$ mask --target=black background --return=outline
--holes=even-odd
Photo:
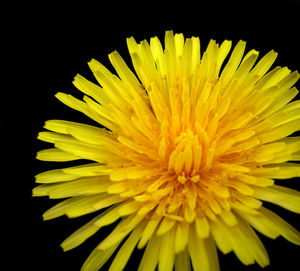
[[[78,73],[94,81],[86,63],[93,57],[112,69],[106,55],[114,50],[118,50],[126,61],[130,63],[127,51],[125,38],[132,36],[138,41],[157,35],[162,41],[166,29],[184,33],[186,37],[193,36],[200,36],[202,52],[212,37],[220,43],[225,39],[230,39],[235,43],[240,39],[247,41],[247,49],[256,48],[262,55],[272,49],[280,53],[275,64],[295,70],[300,68],[299,33],[299,18],[300,6],[299,1],[245,1],[220,3],[213,1],[182,1],[162,2],[144,1],[135,2],[121,1],[100,1],[95,2],[16,1],[1,9],[1,77],[0,124],[2,144],[2,223],[4,227],[2,233],[3,247],[5,254],[2,264],[9,266],[6,270],[78,270],[91,251],[113,227],[105,228],[79,247],[69,252],[63,253],[59,245],[67,236],[94,216],[94,214],[71,220],[64,218],[43,222],[41,217],[43,212],[56,203],[45,198],[31,198],[31,189],[35,186],[33,176],[42,171],[58,167],[56,163],[44,163],[35,160],[35,152],[49,146],[36,140],[37,133],[41,130],[45,120],[58,118],[93,123],[87,118],[63,105],[53,97],[57,91],[69,92],[80,98],[80,94],[71,83],[74,76]],[[271,263],[265,270],[299,270],[300,248],[279,237],[275,242],[260,235],[270,255]],[[257,265],[244,267],[232,253],[226,256],[220,255],[221,270],[261,270]],[[266,205],[274,210],[300,230],[300,221],[299,216],[270,205]],[[136,270],[142,252],[136,252],[131,260],[127,270]],[[300,188],[294,180],[284,182],[290,187]]]

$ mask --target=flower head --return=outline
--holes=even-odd
[[[300,234],[290,225],[273,212],[262,206],[262,201],[270,202],[300,214],[300,192],[274,184],[274,179],[285,179],[300,176],[300,165],[295,162],[300,160],[300,136],[288,137],[300,129],[300,101],[292,101],[299,91],[293,86],[299,77],[298,72],[292,72],[287,68],[276,67],[269,71],[278,54],[271,50],[256,63],[258,52],[252,49],[244,56],[246,42],[240,40],[232,51],[226,64],[224,61],[231,50],[231,41],[225,40],[220,46],[212,39],[201,57],[199,38],[193,37],[185,40],[183,35],[166,31],[164,50],[157,37],[151,38],[150,44],[145,40],[138,44],[132,37],[126,40],[137,76],[130,70],[117,52],[110,53],[109,58],[118,75],[112,73],[94,59],[88,63],[99,85],[93,83],[78,75],[74,78],[74,85],[85,94],[83,102],[67,94],[59,93],[55,96],[68,106],[85,114],[98,124],[94,126],[62,120],[49,120],[44,125],[48,131],[39,133],[38,139],[54,144],[54,148],[39,151],[37,158],[44,161],[70,161],[82,159],[91,160],[89,164],[64,168],[41,173],[36,176],[36,183],[43,183],[33,190],[33,195],[54,198],[68,198],[46,212],[43,216],[46,220],[65,215],[71,218],[102,210],[94,219],[67,238],[62,244],[64,251],[78,246],[102,227],[119,220],[119,224],[113,230],[94,250],[83,265],[82,270],[99,270],[115,251],[119,249],[109,270],[123,270],[135,247],[139,249],[146,247],[138,270],[153,270],[158,266],[159,271],[178,270],[189,270],[214,271],[219,269],[216,247],[225,254],[231,251],[246,265],[256,263],[263,267],[269,264],[268,253],[252,228],[273,239],[281,235],[291,242],[300,245]]]

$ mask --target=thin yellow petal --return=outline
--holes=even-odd
[[[101,103],[105,103],[105,92],[97,85],[84,78],[84,77],[78,74],[74,77],[74,78],[73,82],[74,86],[84,93],[92,97],[97,101]]]
[[[251,247],[248,246],[248,239],[243,230],[241,229],[239,224],[236,225],[229,228],[225,225],[226,232],[228,236],[229,242],[231,243],[233,251],[242,263],[246,265],[253,264],[254,264],[255,258],[252,251]]]
[[[174,247],[175,253],[178,253],[184,251],[188,242],[189,236],[189,224],[184,222],[182,223],[177,223],[176,228],[175,236],[175,240]]]
[[[252,228],[246,223],[239,219],[238,220],[238,227],[243,236],[246,238],[247,242],[247,246],[250,252],[257,263],[262,267],[269,265],[270,261],[266,250],[260,239],[258,237]]]
[[[216,68],[217,72],[219,72],[222,64],[224,64],[223,63],[231,48],[232,44],[232,42],[228,40],[225,40],[221,45],[218,51],[218,59]]]
[[[145,216],[141,216],[134,214],[133,214],[123,219],[110,234],[110,235],[105,238],[98,246],[98,249],[102,250],[106,250],[107,249],[118,242],[124,239],[141,221],[144,217]]]
[[[155,271],[159,258],[159,253],[161,245],[161,237],[157,236],[158,235],[153,235],[153,236],[148,243],[144,253],[142,259],[138,268],[138,271]]]
[[[128,67],[124,61],[118,53],[118,52],[115,51],[110,54],[109,53],[109,58],[112,64],[116,70],[119,76],[122,80],[123,81],[127,83],[132,87],[136,89],[131,91],[133,95],[137,93],[137,89],[138,91],[141,87],[137,79],[133,73]]]
[[[96,211],[94,208],[94,204],[98,201],[106,197],[105,193],[99,195],[87,196],[80,196],[71,198],[63,201],[59,203],[44,213],[43,216],[44,220],[52,219],[61,216],[65,214],[69,211],[73,209],[78,215],[82,215],[78,211],[81,210],[76,208],[83,206],[81,207],[86,211]]]
[[[220,216],[225,223],[229,226],[235,226],[233,225],[237,224],[237,220],[235,216],[232,211],[223,210],[220,214]]]
[[[261,206],[259,215],[251,215],[240,212],[239,211],[239,215],[249,223],[253,227],[260,232],[270,238],[274,239],[281,235],[288,240],[296,245],[300,245],[300,233],[293,227],[277,215],[271,211]]]
[[[94,112],[93,112],[88,108],[87,104],[75,98],[71,95],[59,92],[55,95],[57,99],[58,99],[65,104],[73,109],[83,113],[92,119],[108,128],[109,129],[113,131],[116,130],[116,126],[113,123],[106,119],[98,115]]]
[[[209,237],[205,239],[201,239],[197,236],[196,231],[194,225],[191,228],[191,234],[189,240],[188,247],[190,255],[193,268],[196,271],[216,271],[220,270],[219,267],[218,261],[217,254],[214,244],[210,237]]]
[[[123,269],[128,261],[137,243],[142,233],[144,226],[145,223],[140,223],[132,232],[128,238],[122,246],[115,257],[109,269],[109,271],[116,271],[123,270]]]
[[[156,229],[161,219],[159,218],[151,218],[147,223],[147,225],[146,225],[141,238],[139,242],[138,247],[140,249],[144,247],[148,241],[149,240],[153,237],[152,236]]]
[[[72,218],[84,215],[110,206],[117,203],[121,202],[122,200],[121,198],[117,196],[105,195],[104,196],[90,195],[82,199],[82,201],[78,201],[77,204],[74,204],[68,208],[67,207],[66,214],[69,218]]]
[[[262,200],[270,202],[278,205],[291,211],[298,213],[300,213],[300,192],[295,190],[276,185],[274,185],[269,187],[263,188],[256,188],[253,196]]]
[[[101,216],[95,221],[94,222],[95,225],[99,227],[105,226],[111,224],[116,221],[120,218],[119,210],[122,205],[122,204],[118,205],[114,205],[111,207],[110,207],[102,213],[102,216]]]
[[[119,245],[121,241],[119,241],[107,249],[105,250],[100,250],[96,247],[89,256],[83,265],[81,269],[81,271],[98,271],[109,259],[115,251]]]
[[[161,223],[158,228],[156,232],[156,234],[160,236],[160,235],[164,235],[165,234],[173,228],[176,223],[176,221],[168,218],[169,217],[164,217],[166,218],[163,218]]]
[[[191,267],[189,255],[188,249],[186,248],[185,250],[175,255],[175,271],[191,271]]]
[[[161,244],[159,254],[158,271],[171,271],[173,270],[174,260],[174,238],[175,232],[174,227],[173,229],[169,231],[161,237]]]
[[[204,239],[202,238],[207,238],[209,236],[210,228],[209,224],[205,216],[201,216],[203,217],[197,217],[195,221],[196,232],[199,238]]]
[[[261,207],[260,212],[272,223],[273,223],[275,229],[285,238],[289,241],[297,245],[300,245],[300,233],[293,227],[277,215],[269,210],[263,207]]]
[[[36,175],[35,178],[37,183],[48,183],[59,182],[70,181],[78,178],[78,176],[70,174],[65,172],[61,169],[56,169],[58,170],[52,170],[44,172],[41,173]]]
[[[270,222],[266,217],[261,214],[255,215],[248,214],[237,210],[236,212],[247,222],[258,231],[268,237],[273,239],[277,238],[280,234],[276,229],[273,224],[274,223],[270,223]]]
[[[93,163],[89,164],[77,166],[65,168],[64,168],[61,170],[67,174],[70,174],[78,176],[96,176],[107,175],[111,173],[112,169],[107,168],[107,166],[103,165],[102,165],[99,163]]]
[[[223,223],[219,223],[219,221],[213,222],[214,221],[210,221],[210,223],[209,223],[212,235],[215,241],[217,246],[223,254],[226,254],[232,251],[233,248],[225,227]]]
[[[117,162],[125,162],[126,160],[125,158],[119,157],[116,155],[110,152],[106,149],[100,147],[96,148],[94,147],[79,143],[73,143],[59,142],[55,144],[57,148],[74,155],[79,157],[82,159],[86,159],[102,163],[106,161]]]
[[[96,223],[93,223],[99,219],[99,218],[103,216],[104,213],[101,214],[97,216],[92,220],[85,225],[80,228],[71,235],[65,240],[63,242],[61,245],[64,251],[67,251],[72,249],[76,247],[82,243],[87,239],[97,232],[100,228],[101,227],[94,224]]]
[[[62,198],[76,196],[97,194],[105,192],[110,184],[107,176],[97,176],[99,177],[94,177],[80,178],[72,181],[55,183],[56,184],[45,184],[37,187],[33,189],[33,196],[39,196],[41,191],[47,192],[48,198]]]
[[[264,56],[256,65],[252,70],[251,69],[250,75],[258,75],[257,79],[258,79],[264,75],[270,68],[271,66],[274,62],[277,57],[278,54],[273,50],[272,50]]]
[[[81,158],[77,156],[67,152],[61,150],[57,148],[52,148],[48,149],[45,149],[38,152],[36,157],[38,160],[56,162],[61,162],[72,161],[81,159]]]
[[[293,163],[285,163],[281,164],[277,164],[267,167],[252,168],[249,172],[255,176],[261,176],[274,179],[287,179],[300,176],[300,168],[299,164]]]
[[[140,209],[141,205],[140,203],[133,200],[131,201],[130,201],[122,205],[122,206],[119,210],[120,215],[122,216],[126,216],[136,212],[136,211]]]
[[[230,58],[228,62],[224,68],[222,72],[220,78],[221,83],[222,81],[222,85],[226,86],[236,70],[242,59],[242,55],[243,56],[246,44],[244,41],[239,41],[232,52]]]

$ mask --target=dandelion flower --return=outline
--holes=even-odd
[[[272,50],[257,62],[259,52],[251,50],[245,54],[245,41],[239,41],[229,55],[233,42],[226,40],[220,45],[212,39],[201,57],[200,52],[200,40],[196,37],[185,39],[183,35],[166,31],[164,49],[157,37],[137,43],[132,37],[126,40],[136,75],[128,67],[116,50],[108,56],[117,74],[112,73],[93,58],[88,64],[99,84],[95,84],[76,74],[73,84],[85,94],[82,101],[68,94],[57,93],[56,97],[66,105],[86,115],[97,123],[93,126],[64,120],[50,120],[45,123],[45,131],[39,133],[38,139],[51,143],[54,147],[37,152],[37,159],[44,161],[56,161],[91,160],[88,164],[63,168],[40,173],[36,177],[36,182],[41,184],[33,190],[33,196],[48,196],[52,199],[68,198],[44,213],[43,217],[46,221],[63,215],[73,218],[101,210],[94,219],[67,238],[60,246],[66,251],[78,246],[104,226],[119,222],[109,235],[94,249],[81,268],[86,271],[99,270],[115,252],[109,271],[123,270],[135,248],[145,249],[138,270],[154,270],[158,266],[158,271],[185,270],[215,271],[219,269],[217,248],[224,254],[233,251],[241,262],[246,265],[257,263],[263,268],[270,263],[267,253],[255,230],[272,239],[282,236],[296,245],[300,245],[300,235],[298,231],[273,212],[263,206],[263,201],[273,203],[293,212],[300,213],[300,192],[273,183],[275,179],[287,179],[300,176],[300,137],[291,135],[300,129],[300,101],[292,101],[298,92],[294,85],[299,77],[298,72],[291,72],[287,67],[277,67],[270,69],[278,54]]]

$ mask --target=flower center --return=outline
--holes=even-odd
[[[194,131],[189,128],[180,134],[174,141],[173,151],[171,151],[169,156],[168,167],[169,171],[173,171],[177,176],[177,180],[182,184],[189,180],[195,183],[199,181],[202,174],[204,174],[208,172],[212,166],[215,154],[216,145],[215,141],[211,143],[207,134],[203,128],[196,123]]]

